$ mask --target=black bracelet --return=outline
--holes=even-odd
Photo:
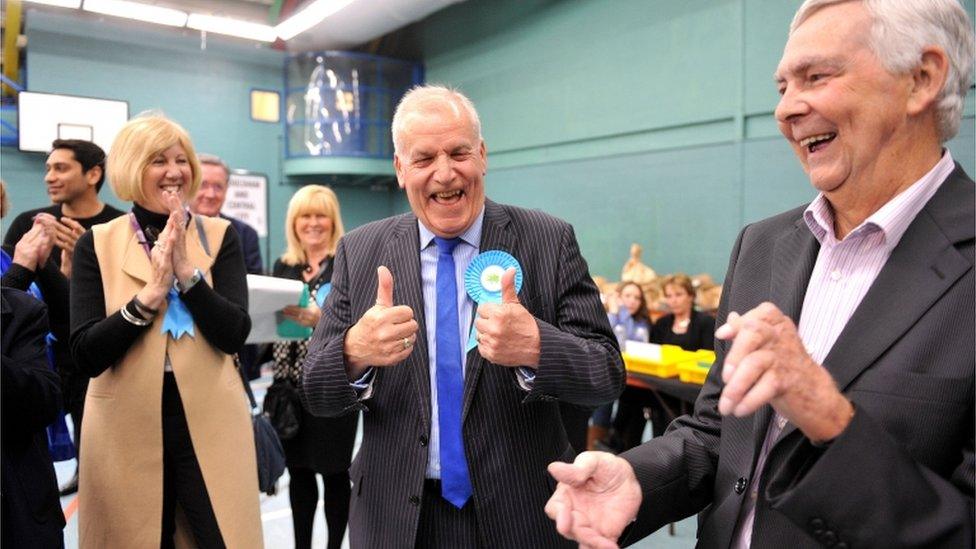
[[[158,309],[151,308],[144,304],[139,300],[137,296],[132,297],[132,301],[136,309],[144,315],[141,316],[154,316],[158,314]]]

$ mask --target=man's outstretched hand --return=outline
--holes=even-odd
[[[549,464],[548,471],[558,482],[557,488],[545,507],[546,514],[556,522],[557,531],[565,537],[579,542],[581,547],[606,548],[616,548],[618,539],[624,529],[635,518],[642,500],[642,492],[631,465],[623,459],[605,452],[584,452],[578,456],[572,464],[557,462]]]

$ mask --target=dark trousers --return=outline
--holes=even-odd
[[[439,480],[427,479],[424,484],[424,490],[415,548],[419,549],[436,548],[475,548],[481,546],[473,500],[469,499],[463,508],[458,509],[441,496],[441,484]]]
[[[318,487],[315,470],[304,468],[289,467],[289,498],[291,502],[295,549],[311,548],[314,519],[318,498]],[[327,548],[337,549],[341,547],[348,520],[351,492],[350,478],[347,470],[342,472],[323,476],[323,505],[328,534]]]
[[[89,377],[76,371],[72,363],[72,368],[58,368],[58,372],[61,379],[61,385],[65,412],[71,416],[73,431],[73,441],[76,453],[80,461],[81,428],[86,394],[89,381]]]
[[[660,394],[656,395],[650,390],[627,386],[619,398],[617,411],[613,421],[614,436],[612,441],[618,451],[626,451],[641,444],[641,439],[647,420],[644,414],[644,408],[649,409],[653,437],[662,436],[670,422],[674,419],[673,415],[680,414],[681,406],[681,401],[671,396]]]
[[[560,412],[563,424],[570,444],[577,454],[586,450],[586,443],[589,419],[593,411],[591,408],[580,407],[560,402]]]
[[[166,548],[174,547],[175,519],[176,504],[180,506],[198,546],[202,548],[221,548],[225,547],[194,450],[174,375],[168,372],[164,376],[163,401],[163,448],[164,452],[162,536],[161,547]]]

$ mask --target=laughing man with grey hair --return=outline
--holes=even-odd
[[[781,97],[775,112],[776,122],[819,194],[813,203],[744,227],[733,250],[718,316],[716,360],[691,415],[678,418],[664,435],[619,456],[586,452],[572,464],[552,463],[550,471],[560,484],[545,509],[561,534],[593,547],[612,547],[630,525],[621,543],[637,540],[667,523],[698,513],[700,547],[972,547],[974,542],[974,300],[974,183],[943,145],[959,128],[964,97],[972,78],[974,42],[971,22],[957,0],[808,0],[797,12],[775,78]]]

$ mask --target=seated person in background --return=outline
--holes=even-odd
[[[685,350],[713,349],[715,324],[712,317],[694,310],[695,290],[689,277],[681,273],[666,276],[662,283],[666,302],[670,312],[656,321],[651,331],[650,343],[677,345]],[[618,409],[613,422],[614,437],[611,444],[619,451],[627,450],[640,444],[646,421],[643,410],[650,408],[653,437],[662,436],[668,424],[673,417],[668,411],[675,412],[681,409],[681,401],[674,397],[627,385],[619,400]]]
[[[608,312],[608,319],[622,348],[624,341],[629,340],[648,342],[651,331],[651,322],[648,315],[648,309],[644,292],[636,282],[621,282],[614,293],[615,302]]]
[[[5,287],[0,290],[0,385],[2,392],[2,471],[0,486],[2,494],[2,547],[62,547],[65,521],[59,501],[57,482],[47,440],[46,427],[56,419],[61,407],[60,379],[48,363],[45,339],[48,332],[47,316],[44,304],[22,291]]]
[[[626,340],[630,340],[647,342],[651,332],[651,325],[644,293],[639,285],[634,282],[622,282],[611,296],[612,306],[607,315],[622,351]],[[592,414],[587,439],[587,449],[592,450],[596,448],[597,443],[607,444],[607,438],[611,425],[613,402],[597,408]]]
[[[681,272],[664,278],[662,285],[666,302],[670,313],[656,321],[651,332],[650,342],[654,343],[676,345],[686,350],[713,349],[715,325],[713,318],[694,309],[696,291],[689,277]]]

